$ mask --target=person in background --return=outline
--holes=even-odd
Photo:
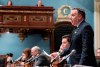
[[[25,62],[30,58],[31,58],[31,49],[29,48],[25,48],[27,49],[24,49],[22,53],[22,57],[20,61]]]
[[[20,62],[17,64],[21,65],[23,65],[26,64],[24,63],[28,61],[27,60],[31,58],[31,49],[29,48],[27,48],[23,50],[22,53],[21,57],[20,57],[14,62]]]
[[[49,67],[50,65],[50,60],[48,59],[49,57],[47,55],[43,54],[40,48],[41,47],[35,46],[31,48],[31,54],[34,58],[34,66],[48,66]]]
[[[61,44],[58,52],[54,52],[49,55],[51,59],[51,65],[55,67],[56,66],[57,66],[62,59],[62,57],[61,59],[59,55],[61,52],[62,54],[65,49],[67,49],[65,50],[69,49],[70,43],[70,34],[66,34],[68,35],[63,35],[62,38],[62,43]],[[69,61],[69,58],[66,59],[62,62],[59,64],[63,67],[67,62],[68,65]],[[56,60],[54,62],[53,60],[56,58]]]
[[[62,58],[63,54],[67,54],[66,55],[70,53],[73,49],[77,51],[76,52],[74,55],[70,56],[69,61],[70,59],[70,63],[72,66],[76,64],[80,65],[84,65],[89,66],[97,67],[96,62],[96,60],[94,52],[94,33],[92,28],[85,20],[85,11],[83,9],[79,8],[73,8],[69,17],[69,18],[71,21],[72,25],[78,27],[72,32],[71,36],[71,40],[69,50],[64,51],[64,52],[61,56]]]
[[[6,54],[7,60],[7,67],[11,67],[11,66],[13,63],[13,54],[12,53],[8,53]]]
[[[62,38],[62,43],[61,44],[58,52],[54,52],[50,54],[51,59],[55,58],[59,53],[63,52],[64,49],[69,49],[70,43],[70,35],[69,34],[67,35],[63,35]]]
[[[69,49],[70,43],[70,35],[68,33],[67,35],[63,35],[62,38],[62,43],[60,47],[59,52],[63,52],[64,49]]]
[[[7,53],[6,55],[7,59],[7,63],[11,63],[12,65],[13,61],[13,54],[11,53]]]

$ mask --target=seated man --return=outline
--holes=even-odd
[[[33,48],[32,46],[31,53],[34,58],[34,66],[48,66],[49,67],[50,65],[50,60],[48,59],[49,57],[42,53],[40,47],[36,46],[34,46]]]
[[[63,36],[62,37],[62,43],[60,47],[59,52],[54,52],[50,54],[51,59],[55,58],[58,54],[63,52],[64,49],[68,49],[70,45],[70,35],[65,35]],[[61,58],[58,58],[59,61]],[[67,60],[67,62],[68,62],[68,61]]]

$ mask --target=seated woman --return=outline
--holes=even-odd
[[[31,49],[29,48],[27,48],[23,50],[21,57],[20,57],[15,61],[16,63],[16,61],[20,63],[20,65],[24,65],[25,62],[27,62],[27,60],[31,58]]]

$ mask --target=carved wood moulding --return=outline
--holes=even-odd
[[[36,30],[40,29],[42,30],[45,29],[43,30],[50,29],[54,29],[53,16],[54,12],[54,8],[52,7],[43,7],[29,6],[0,6],[0,32],[4,32],[8,30],[15,33],[20,31],[21,30],[27,31],[29,29],[38,29]]]

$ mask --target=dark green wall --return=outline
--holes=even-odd
[[[0,54],[5,54],[9,52],[15,53],[14,54],[14,59],[15,59],[21,55],[22,50],[28,47],[30,48],[35,45],[37,44],[43,49],[49,53],[50,53],[50,50],[49,45],[50,47],[49,42],[49,40],[46,42],[43,40],[41,34],[35,34],[31,35],[33,34],[27,36],[27,38],[22,42],[20,41],[17,34],[4,34],[0,35]],[[83,8],[86,12],[86,20],[94,29],[94,0],[85,0],[87,1],[83,0],[42,0],[43,4],[46,6],[50,6],[54,7],[55,11],[53,12],[55,12],[54,17],[54,21],[56,20],[57,16],[57,9],[62,5],[68,5],[72,7],[78,7]],[[32,6],[36,5],[38,0],[12,0],[13,4],[13,5],[18,6]],[[2,5],[6,5],[8,0],[0,0],[0,4]]]

